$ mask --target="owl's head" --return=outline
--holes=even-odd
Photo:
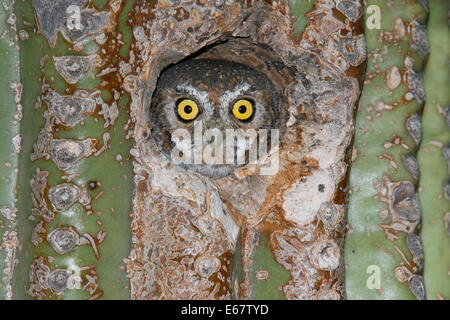
[[[280,106],[280,98],[275,87],[269,78],[263,73],[248,66],[235,62],[211,59],[193,59],[181,62],[165,69],[161,74],[157,83],[150,108],[150,122],[151,134],[159,149],[168,159],[186,169],[192,170],[212,178],[221,178],[230,174],[235,168],[249,163],[250,151],[263,143],[270,143],[271,129],[279,129],[286,121]],[[263,131],[267,133],[268,140],[260,139]]]

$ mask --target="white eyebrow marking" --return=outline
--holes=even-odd
[[[231,101],[237,97],[237,96],[242,95],[243,92],[248,90],[251,87],[249,83],[245,82],[244,83],[237,85],[234,89],[230,89],[226,90],[224,94],[222,96],[224,105],[223,103],[223,105],[224,107],[228,105]]]
[[[202,101],[199,102],[205,103],[208,99],[208,92],[199,90],[196,88],[188,84],[180,84],[176,86],[176,90],[185,92],[195,97],[200,97],[198,98]]]

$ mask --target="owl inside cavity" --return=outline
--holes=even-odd
[[[189,169],[214,179],[228,176],[235,168],[248,164],[250,147],[258,142],[261,129],[265,129],[268,134],[267,148],[270,149],[270,129],[279,129],[284,122],[284,117],[280,105],[280,98],[274,85],[265,74],[248,66],[233,61],[210,59],[193,59],[184,61],[166,68],[161,74],[157,83],[150,108],[150,121],[151,135],[160,151],[170,160],[174,163],[174,155],[185,156],[189,154],[188,161],[175,162],[185,169]],[[256,132],[256,138],[249,140],[245,146],[240,152],[245,154],[241,162],[235,161],[230,163],[226,158],[225,142],[228,133],[230,128],[237,136],[252,129]],[[200,159],[195,157],[195,152],[198,156],[198,143],[194,148],[195,138],[194,134],[201,128],[201,150],[210,150],[217,157],[212,160],[203,155]],[[179,128],[189,133],[190,140],[178,138]],[[239,147],[235,146],[233,150],[237,155]]]

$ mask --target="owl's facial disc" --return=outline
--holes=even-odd
[[[227,176],[236,168],[249,163],[250,153],[258,145],[260,132],[266,130],[270,139],[271,129],[280,129],[280,124],[284,125],[282,111],[279,105],[279,96],[273,84],[265,74],[242,64],[223,60],[195,59],[182,62],[166,69],[162,72],[158,81],[150,109],[150,118],[153,138],[160,151],[174,164],[212,178],[221,178]],[[232,141],[231,146],[227,141]]]

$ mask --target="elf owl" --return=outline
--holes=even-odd
[[[259,150],[252,155],[261,156],[260,150],[269,150],[273,129],[279,129],[285,121],[285,114],[280,106],[280,97],[273,83],[264,73],[245,65],[233,61],[200,58],[183,61],[164,69],[158,80],[150,108],[150,121],[151,135],[159,149],[169,160],[185,169],[191,170],[214,179],[222,178],[230,174],[235,168],[248,164],[251,158],[250,151]],[[231,148],[227,149],[227,143],[231,143]],[[259,149],[266,143],[265,149]]]

